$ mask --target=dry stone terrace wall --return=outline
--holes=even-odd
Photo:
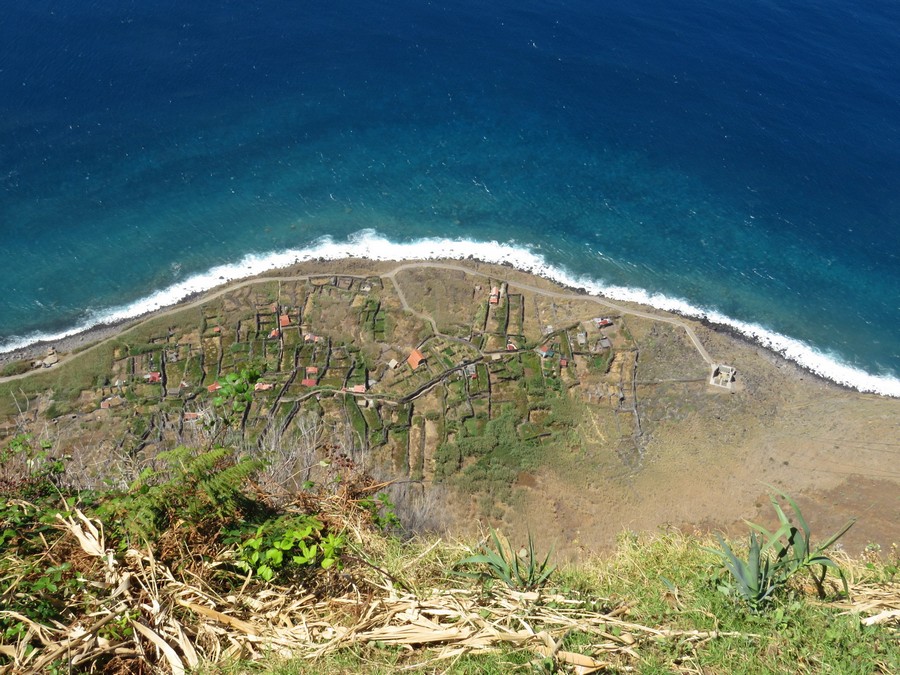
[[[115,347],[110,373],[98,375],[98,388],[82,393],[83,406],[62,423],[103,422],[122,437],[114,442],[136,452],[184,440],[192,428],[208,423],[219,414],[212,402],[221,378],[249,367],[261,373],[249,405],[239,418],[240,430],[247,444],[269,442],[290,431],[297,419],[315,415],[327,425],[350,427],[352,451],[399,477],[424,480],[434,477],[436,457],[444,446],[484,433],[487,423],[505,414],[514,416],[521,441],[538,445],[552,438],[559,418],[549,412],[555,399],[565,398],[588,403],[609,418],[613,446],[629,471],[638,468],[642,454],[641,410],[635,383],[639,365],[639,347],[620,316],[595,317],[597,306],[576,298],[562,299],[519,288],[503,279],[411,269],[387,276],[316,275],[302,280],[266,280],[242,286],[178,315],[169,325],[123,337]],[[463,469],[473,458],[459,457],[456,468]]]

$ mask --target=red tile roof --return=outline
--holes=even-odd
[[[423,353],[418,349],[414,349],[410,354],[407,360],[407,362],[413,370],[417,369],[421,363],[425,361],[425,357]]]

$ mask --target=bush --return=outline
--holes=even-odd
[[[14,361],[7,364],[0,371],[0,376],[7,377],[18,375],[28,372],[32,369],[31,362],[26,360],[20,360],[18,361]]]

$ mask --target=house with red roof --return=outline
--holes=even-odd
[[[426,358],[422,352],[418,349],[414,349],[410,354],[407,360],[407,362],[413,370],[416,370],[420,365],[426,361]]]

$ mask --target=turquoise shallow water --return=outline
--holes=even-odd
[[[201,2],[186,8],[166,0],[149,7],[63,0],[14,8],[0,30],[0,252],[7,263],[0,268],[0,347],[8,347],[175,300],[181,293],[298,257],[352,253],[381,257],[473,254],[507,259],[566,281],[729,323],[822,374],[861,389],[900,394],[900,291],[898,215],[900,211],[900,80],[891,58],[900,51],[900,16],[890,2],[870,2],[852,9],[828,1],[815,9],[792,4],[687,2],[674,9],[661,2],[613,3],[393,3],[389,9],[351,1],[307,8],[290,3]]]

